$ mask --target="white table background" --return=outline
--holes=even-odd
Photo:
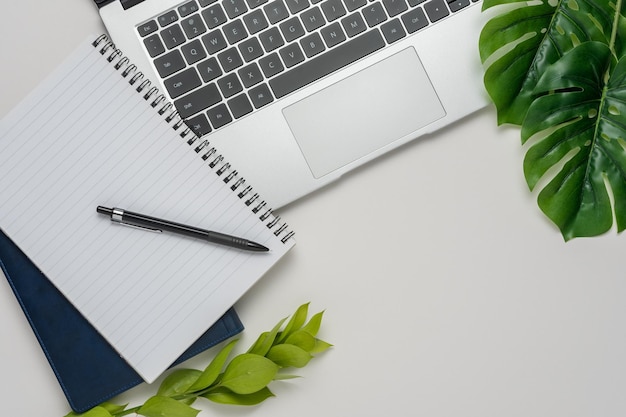
[[[564,241],[556,228],[541,214],[522,177],[522,149],[517,128],[497,128],[494,108],[488,108],[437,134],[415,142],[358,170],[334,184],[279,211],[297,232],[297,244],[293,251],[235,306],[246,326],[238,351],[248,347],[260,332],[268,329],[303,302],[311,301],[311,312],[326,310],[320,336],[336,346],[297,372],[305,378],[272,384],[277,397],[248,409],[197,402],[201,415],[299,417],[328,416],[529,417],[622,416],[626,414],[626,279],[623,260],[626,241],[614,231],[600,238]],[[0,116],[4,115],[87,35],[105,31],[90,0],[4,1],[0,31]],[[5,279],[0,280],[0,377],[2,414],[8,416],[62,416],[70,410],[60,388]],[[143,384],[118,399],[136,405],[157,389]],[[188,362],[187,366],[204,367],[213,356],[214,349]]]

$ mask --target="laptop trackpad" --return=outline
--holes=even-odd
[[[284,109],[284,115],[314,176],[319,178],[445,116],[445,111],[414,49],[410,47],[383,60]]]

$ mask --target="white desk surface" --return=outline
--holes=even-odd
[[[297,244],[293,251],[235,306],[246,326],[239,349],[245,349],[260,332],[268,329],[303,302],[311,301],[311,311],[326,310],[321,336],[336,346],[297,372],[305,378],[273,384],[277,396],[254,408],[238,408],[198,402],[203,415],[294,417],[343,416],[513,417],[618,416],[626,415],[626,275],[624,271],[625,238],[612,233],[599,238],[564,242],[556,228],[541,214],[522,177],[523,151],[516,128],[496,128],[495,111],[490,107],[440,133],[415,142],[359,170],[331,186],[279,211],[297,232]],[[6,113],[87,35],[105,31],[90,0],[20,1],[3,2],[3,22],[0,26],[0,117]],[[10,416],[62,416],[70,410],[56,380],[5,279],[0,280],[0,355],[2,415]],[[136,404],[157,388],[144,385],[127,392],[120,400]],[[212,357],[212,350],[186,364],[202,368]]]

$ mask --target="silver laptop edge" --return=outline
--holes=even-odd
[[[219,149],[244,178],[275,208],[289,203],[339,178],[348,171],[425,134],[431,133],[485,106],[488,101],[481,82],[482,70],[477,50],[478,36],[483,23],[479,4],[472,4],[468,9],[443,19],[424,30],[408,36],[342,69],[276,101],[204,137]],[[176,0],[146,0],[124,11],[119,1],[114,1],[99,9],[102,19],[113,41],[131,61],[166,93],[146,52],[136,26],[184,2]],[[373,89],[374,83],[390,70],[391,80],[412,74],[423,73],[410,89],[403,94],[396,93],[394,84]],[[354,88],[367,92],[371,103],[364,104],[344,93]],[[351,154],[341,149],[342,134],[361,148]],[[427,95],[429,101],[422,106],[427,114],[418,113],[420,104],[414,101],[416,95]],[[340,112],[341,107],[330,107],[329,101],[337,106],[347,105],[351,108]],[[393,121],[393,127],[384,127],[387,119]],[[320,117],[331,117],[331,122],[326,124]],[[401,71],[405,63],[412,65],[409,69]],[[364,145],[359,141],[359,137],[367,137]],[[376,106],[383,101],[385,106]]]

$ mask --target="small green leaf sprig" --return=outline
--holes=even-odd
[[[192,369],[178,369],[171,372],[160,385],[156,394],[139,406],[128,408],[128,404],[122,406],[107,401],[81,414],[71,412],[64,417],[118,417],[134,414],[150,417],[194,417],[201,411],[191,406],[200,397],[216,403],[235,405],[256,405],[273,396],[268,386],[272,381],[290,379],[298,376],[279,372],[286,368],[301,368],[307,365],[314,356],[328,349],[332,345],[316,337],[321,325],[323,312],[314,315],[307,321],[309,303],[300,306],[283,327],[288,317],[280,320],[272,330],[262,333],[246,352],[238,355],[228,362],[229,357],[238,340],[234,340],[225,345],[203,371]]]

